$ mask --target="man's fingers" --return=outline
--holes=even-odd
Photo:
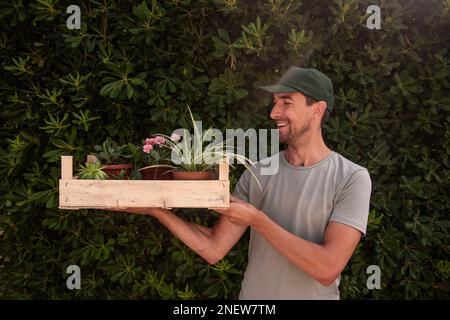
[[[239,221],[229,217],[226,218],[232,223],[236,225],[242,226],[246,226],[246,225],[239,222]]]

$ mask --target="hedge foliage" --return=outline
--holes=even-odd
[[[368,232],[343,273],[340,288],[343,299],[380,298],[448,298],[450,269],[448,212],[450,75],[449,58],[450,2],[437,0],[400,1],[311,0],[307,1],[275,0],[260,1],[226,0],[199,1],[181,0],[156,1],[120,0],[109,1],[7,0],[0,3],[0,103],[1,107],[0,160],[0,298],[120,298],[131,299],[154,298],[236,298],[246,264],[248,233],[224,260],[211,267],[151,218],[110,212],[81,210],[74,212],[58,210],[59,155],[73,155],[78,166],[95,145],[110,137],[121,143],[138,143],[151,132],[170,132],[188,123],[187,105],[191,106],[196,117],[217,128],[273,128],[269,119],[270,99],[261,99],[255,90],[258,86],[271,83],[290,65],[316,67],[330,76],[334,82],[337,105],[324,129],[328,146],[370,170],[373,186]],[[211,226],[218,217],[212,211],[191,209],[174,211],[187,219]],[[82,290],[66,289],[66,267],[72,264],[80,265],[82,274]],[[81,7],[82,30],[68,30],[66,8],[76,2]],[[366,8],[372,4],[380,4],[382,17],[381,30],[368,30]],[[374,264],[381,267],[381,290],[368,290],[366,268]],[[242,172],[241,168],[230,172],[233,185]]]

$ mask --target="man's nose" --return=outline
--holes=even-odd
[[[278,119],[280,114],[280,107],[278,102],[275,102],[273,106],[270,113],[270,118],[274,120]]]

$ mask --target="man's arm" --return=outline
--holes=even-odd
[[[255,229],[263,235],[272,245],[276,249],[293,264],[307,273],[320,283],[326,286],[330,285],[340,274],[345,267],[359,242],[361,235],[360,231],[349,226],[336,222],[329,222],[324,235],[324,244],[318,244],[305,240],[287,231],[268,218],[264,213],[259,223],[255,224]]]
[[[223,258],[243,235],[247,227],[236,225],[230,222],[227,217],[221,216],[216,224],[211,229],[197,224],[188,222],[180,218],[169,210],[160,208],[124,208],[111,211],[117,211],[150,215],[156,218],[172,232],[175,236],[203,258],[210,264],[214,264]]]
[[[323,244],[317,244],[301,238],[287,231],[273,221],[264,213],[253,206],[239,199],[232,197],[231,199],[230,208],[214,208],[214,210],[228,217],[230,221],[236,224],[244,226],[251,226],[268,240],[276,250],[277,250],[292,263],[299,268],[324,285],[330,285],[339,275],[345,267],[348,261],[352,255],[361,237],[361,232],[354,228],[338,222],[330,221],[325,231]]]

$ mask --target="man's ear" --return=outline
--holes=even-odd
[[[322,116],[325,111],[327,106],[325,101],[319,101],[315,103],[313,107],[314,108],[313,115],[319,117],[317,118],[322,119]]]

